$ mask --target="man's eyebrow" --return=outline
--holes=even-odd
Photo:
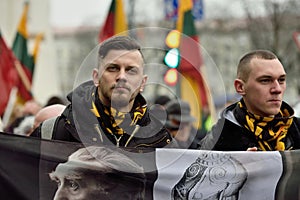
[[[256,78],[257,79],[270,78],[274,78],[270,75],[262,75]]]
[[[111,63],[107,63],[104,67],[115,66],[120,66],[118,64],[110,62]]]
[[[262,75],[258,77],[257,78],[257,79],[266,78],[274,78],[274,76],[270,75]],[[278,77],[281,78],[288,76],[285,74],[283,74]]]

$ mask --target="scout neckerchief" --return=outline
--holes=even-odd
[[[255,134],[255,135],[258,140],[259,148],[264,151],[268,151],[277,150],[281,151],[285,150],[285,145],[284,141],[287,134],[289,128],[293,121],[293,111],[287,104],[283,102],[279,113],[274,117],[263,117],[250,113],[247,109],[245,105],[243,100],[239,101],[233,112],[236,119],[241,124],[250,131]]]
[[[106,128],[107,132],[113,135],[122,135],[127,132],[122,128],[122,127],[126,128],[130,126],[135,126],[135,125],[140,123],[142,119],[146,112],[147,108],[146,102],[140,94],[137,96],[132,109],[129,113],[120,112],[115,109],[111,107],[104,106],[100,101],[97,92],[92,93],[92,108],[91,110],[98,119],[98,120],[101,124],[101,127]]]

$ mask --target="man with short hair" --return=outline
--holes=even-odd
[[[144,89],[147,77],[144,73],[144,60],[140,45],[136,41],[129,37],[125,36],[117,36],[109,39],[100,44],[98,52],[98,68],[93,70],[93,81],[88,81],[78,86],[73,92],[68,95],[68,99],[71,103],[67,107],[55,124],[51,139],[85,143],[93,145],[96,144],[101,144],[135,148],[158,148],[168,146],[173,146],[172,137],[159,121],[152,116],[148,110],[147,103],[141,93]],[[39,127],[34,131],[33,136],[42,137],[41,128]]]
[[[254,151],[258,150],[267,151],[282,151],[287,150],[300,149],[300,120],[294,116],[294,111],[287,103],[283,101],[283,96],[286,89],[286,73],[283,66],[275,54],[266,50],[255,50],[244,55],[240,60],[237,70],[237,77],[234,82],[236,92],[242,96],[241,100],[229,106],[222,112],[221,117],[204,139],[201,142],[201,149],[210,150],[233,151],[240,151],[247,150]]]

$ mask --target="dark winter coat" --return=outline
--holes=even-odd
[[[101,127],[96,116],[90,111],[92,107],[92,99],[96,95],[91,95],[98,91],[91,80],[82,84],[66,97],[72,103],[68,105],[60,117],[55,121],[54,130],[50,139],[56,140],[60,140],[74,142],[78,142],[91,145],[97,145],[101,144],[108,145],[112,145],[124,147],[127,142],[127,147],[134,148],[158,148],[167,146],[168,147],[177,147],[176,141],[172,141],[172,138],[170,134],[162,124],[147,111],[141,120],[138,126],[125,128],[126,132],[118,141],[114,135],[109,133],[105,128]],[[33,132],[32,136],[41,137],[42,125]],[[136,129],[138,130],[132,138],[130,138],[131,134]],[[139,98],[135,99],[141,99],[145,101],[143,97],[139,94]]]
[[[250,147],[258,147],[258,143],[254,134],[244,127],[238,123],[233,114],[233,110],[237,104],[236,103],[227,107],[221,114],[221,116],[217,123],[212,127],[212,130],[207,133],[206,137],[201,140],[200,145],[200,150],[208,150],[231,151],[243,151]],[[300,149],[300,119],[295,117],[294,116],[293,122],[288,131],[287,135],[285,139],[285,143],[286,149],[294,148],[292,149]]]

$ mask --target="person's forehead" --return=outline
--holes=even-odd
[[[263,76],[263,75],[270,76],[274,77],[273,76],[277,77],[278,76],[282,76],[286,74],[284,69],[282,65],[278,59],[271,59],[273,60],[255,58],[251,60],[250,64],[251,70],[250,75]]]
[[[131,59],[135,60],[142,61],[142,57],[139,51],[137,50],[117,50],[111,49],[103,59],[104,62],[107,63],[113,63],[120,59]]]
[[[58,177],[61,177],[73,175],[79,175],[77,168],[72,166],[71,167],[64,164],[59,164],[56,169],[52,174]]]

